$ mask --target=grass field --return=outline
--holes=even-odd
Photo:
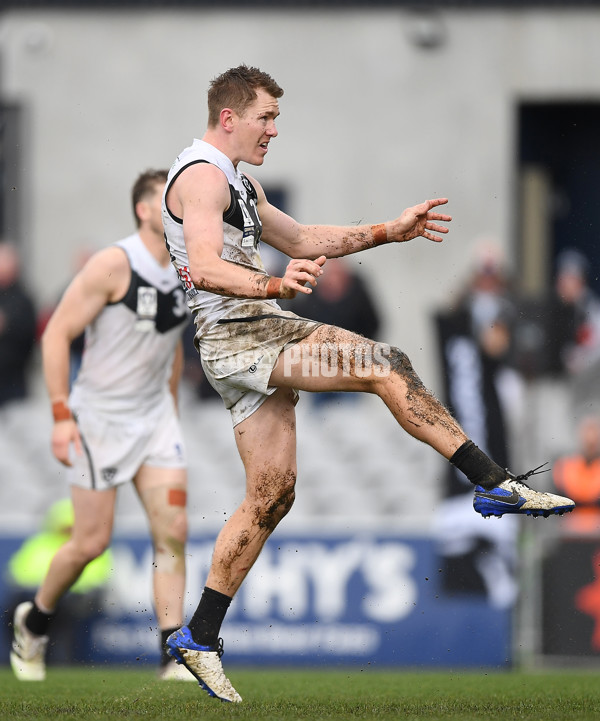
[[[59,719],[105,721],[128,719],[176,721],[227,719],[262,721],[291,721],[295,719],[315,721],[357,719],[380,721],[399,719],[410,721],[438,719],[538,719],[546,721],[583,719],[600,720],[600,673],[583,672],[522,673],[514,672],[487,673],[461,672],[410,673],[405,671],[255,670],[230,669],[230,678],[245,700],[241,705],[226,704],[210,698],[193,683],[157,682],[152,671],[106,668],[49,669],[47,681],[40,683],[19,683],[7,667],[0,668],[0,720],[29,719],[37,721],[52,721]]]

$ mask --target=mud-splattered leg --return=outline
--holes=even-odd
[[[270,381],[272,385],[291,387],[307,391],[362,391],[380,396],[404,430],[417,439],[430,445],[448,460],[467,439],[466,434],[442,403],[426,388],[415,372],[407,356],[397,348],[380,344],[335,326],[323,325],[281,355]]]
[[[257,558],[264,544],[279,522],[287,513],[293,504],[296,475],[296,434],[294,400],[292,390],[282,388],[271,395],[254,414],[236,426],[234,430],[237,446],[246,471],[246,495],[241,504],[228,520],[218,536],[206,585],[230,597],[234,595]]]

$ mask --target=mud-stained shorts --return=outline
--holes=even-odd
[[[303,339],[319,327],[322,323],[301,317],[292,312],[279,309],[270,304],[257,301],[246,304],[222,318],[200,337],[196,339],[203,369],[208,380],[220,395],[231,414],[233,427],[255,412],[277,388],[268,386],[269,378],[281,352]]]
[[[186,468],[185,448],[180,423],[174,407],[172,396],[168,394],[160,405],[151,412],[132,414],[100,412],[90,406],[73,409],[82,440],[82,455],[73,454],[69,477],[69,484],[96,490],[105,490],[132,480],[142,466],[169,468]]]

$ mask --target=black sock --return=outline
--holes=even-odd
[[[171,659],[166,649],[166,642],[168,637],[173,633],[179,629],[179,626],[168,629],[160,630],[161,641],[160,652],[161,653],[160,666],[165,666]]]
[[[450,459],[450,463],[454,465],[467,476],[471,483],[475,485],[479,485],[488,490],[507,479],[508,473],[493,461],[470,440],[468,440],[456,451]]]
[[[205,587],[199,604],[191,620],[188,625],[193,639],[196,643],[206,646],[215,646],[218,640],[218,636],[222,623],[231,602],[232,598],[207,587]]]
[[[47,635],[48,629],[52,620],[54,617],[54,613],[48,614],[40,610],[34,601],[31,609],[25,619],[25,626],[30,632],[36,635],[43,636]]]

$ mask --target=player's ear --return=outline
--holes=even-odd
[[[148,218],[150,213],[149,204],[145,200],[141,200],[136,203],[135,209],[135,213],[139,221],[143,221]]]
[[[220,123],[223,128],[226,132],[230,132],[233,130],[237,116],[235,112],[229,108],[223,108],[220,113]]]

